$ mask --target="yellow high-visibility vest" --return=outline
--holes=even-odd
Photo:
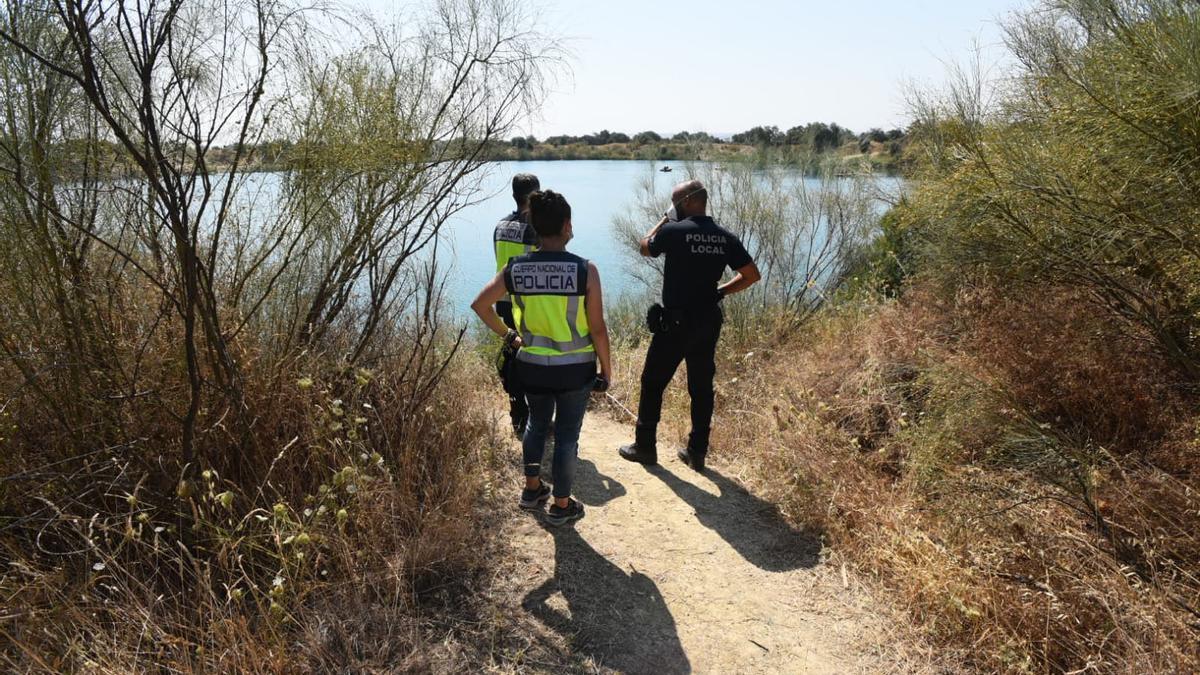
[[[515,323],[524,343],[516,358],[521,361],[537,365],[567,365],[594,362],[596,357],[590,332],[584,300],[587,290],[588,260],[564,251],[536,251],[512,259],[504,269],[505,284],[514,304],[513,313]]]
[[[538,243],[538,238],[534,229],[519,212],[514,212],[499,222],[494,231],[494,248],[497,272],[503,271],[512,258],[530,253],[535,249]]]

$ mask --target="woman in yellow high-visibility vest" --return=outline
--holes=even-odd
[[[480,293],[471,306],[490,329],[518,349],[515,367],[529,402],[529,417],[523,441],[525,485],[520,501],[521,508],[538,510],[554,495],[547,517],[549,523],[559,525],[583,517],[583,506],[569,497],[580,431],[590,392],[607,390],[612,377],[608,334],[604,319],[600,278],[596,265],[565,250],[573,235],[570,206],[562,195],[546,190],[530,194],[530,221],[540,238],[540,249],[512,259]],[[553,491],[539,479],[545,441],[552,418],[554,423]],[[492,306],[507,294],[512,297],[515,330],[507,328]]]

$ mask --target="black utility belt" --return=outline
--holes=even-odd
[[[704,319],[712,318],[720,316],[720,308],[716,304],[709,308],[666,308],[656,302],[647,310],[646,324],[649,331],[653,334],[668,333],[682,329],[690,323],[697,323]]]

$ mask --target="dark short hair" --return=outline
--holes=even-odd
[[[536,191],[529,195],[530,211],[530,221],[538,235],[544,237],[553,237],[561,234],[565,224],[571,217],[571,207],[564,197],[559,193],[549,190]]]
[[[528,173],[520,173],[513,176],[512,183],[513,197],[518,204],[522,203],[528,196],[540,188],[540,184],[539,180],[534,174]]]

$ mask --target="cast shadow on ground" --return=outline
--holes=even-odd
[[[571,497],[588,507],[600,507],[615,499],[625,496],[627,491],[623,484],[615,479],[600,472],[595,463],[582,457],[577,457],[575,466]],[[548,484],[553,484],[553,449],[552,442],[548,442],[541,469],[541,478]]]
[[[599,471],[594,462],[579,457],[576,462],[573,488],[574,496],[580,503],[590,507],[600,507],[615,499],[625,496],[627,492],[623,484]]]
[[[707,467],[703,476],[714,483],[719,491],[719,497],[682,478],[661,465],[647,467],[647,472],[660,479],[679,497],[694,509],[700,523],[715,532],[734,548],[745,560],[766,571],[777,572],[816,567],[820,559],[821,543],[818,537],[792,528],[783,518],[775,506],[756,497],[715,469]],[[698,476],[688,468],[690,476]]]
[[[572,525],[557,527],[545,526],[555,541],[555,569],[553,577],[525,596],[522,605],[524,609],[567,639],[573,652],[591,658],[597,665],[622,672],[663,674],[690,673],[691,667],[680,641],[675,622],[656,584],[648,577],[631,568],[628,574],[592,548]]]

